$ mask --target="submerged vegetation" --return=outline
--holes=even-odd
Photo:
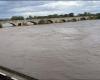
[[[2,28],[2,24],[0,22],[0,28]]]
[[[95,14],[97,15],[96,18],[96,19],[100,19],[100,13]]]

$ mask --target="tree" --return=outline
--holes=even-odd
[[[84,16],[87,16],[91,13],[86,12],[84,12]]]
[[[74,17],[74,13],[69,13],[69,17]]]
[[[22,16],[13,16],[12,15],[11,20],[24,20],[24,17]]]
[[[68,17],[68,14],[64,14],[64,17]]]
[[[26,18],[28,20],[32,20],[33,18],[31,15]]]
[[[92,14],[88,12],[85,12],[81,14],[78,14],[78,16],[94,16],[96,14]]]

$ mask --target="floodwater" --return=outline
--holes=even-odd
[[[14,27],[12,24],[8,23],[4,23],[3,25],[2,23],[3,28],[9,28]]]
[[[0,65],[10,68],[36,78],[42,80],[96,80],[96,79],[100,80],[100,20],[93,20],[89,21],[81,21],[77,22],[61,23],[45,25],[36,25],[25,27],[20,27],[6,28],[0,29]]]

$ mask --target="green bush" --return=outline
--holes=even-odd
[[[95,17],[97,18],[95,19],[100,19],[100,15]]]
[[[100,19],[100,13],[97,13],[96,15],[96,19]]]
[[[2,24],[0,22],[0,28],[2,28]]]

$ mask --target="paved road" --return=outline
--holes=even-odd
[[[90,21],[84,21],[76,22],[62,23],[46,25],[39,25],[27,27],[8,28],[0,29],[0,65],[5,66],[23,73],[39,79],[42,80],[79,80],[85,80],[83,79],[89,80],[93,80],[100,79],[100,20],[92,20]]]

